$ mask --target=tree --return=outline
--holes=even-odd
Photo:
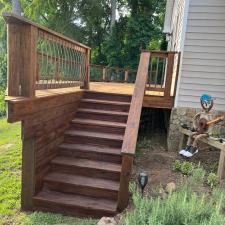
[[[112,33],[112,30],[116,20],[116,4],[117,6],[116,0],[111,0],[111,14],[110,29]]]
[[[20,0],[12,0],[12,12],[16,14],[17,15],[21,16],[21,7]]]

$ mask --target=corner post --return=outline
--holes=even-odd
[[[21,34],[21,65],[25,65],[21,67],[21,95],[27,97],[35,97],[35,85],[37,74],[37,66],[38,62],[37,55],[37,47],[38,31],[37,27],[30,25],[24,24],[26,25],[22,25]]]

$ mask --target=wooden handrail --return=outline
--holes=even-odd
[[[120,185],[118,197],[118,210],[121,211],[127,206],[128,201],[129,183],[132,167],[134,157],[135,153],[138,134],[138,131],[141,113],[142,107],[145,91],[147,79],[149,64],[150,56],[150,52],[142,52],[138,69],[134,90],[132,98],[131,103],[124,139],[122,147],[122,166],[120,180]]]
[[[122,147],[122,154],[127,154],[134,155],[135,153],[137,138],[138,134],[138,130],[140,119],[145,90],[147,79],[148,71],[150,56],[150,52],[142,52],[138,69],[137,74],[134,90],[133,94],[129,113],[126,130],[125,132],[124,141]]]
[[[59,33],[45,27],[29,20],[23,17],[17,15],[13,13],[4,12],[3,15],[4,18],[7,23],[22,24],[31,25],[46,32],[54,35],[60,37],[60,38],[70,42],[74,44],[79,46],[79,47],[87,49],[91,49],[91,48],[74,40],[63,35]]]

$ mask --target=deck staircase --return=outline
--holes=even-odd
[[[58,148],[58,155],[51,162],[51,170],[43,179],[43,190],[33,197],[35,209],[46,211],[58,212],[78,216],[92,217],[111,216],[117,214],[118,194],[120,182],[121,165],[122,161],[121,151],[131,100],[131,96],[127,95],[114,94],[86,91],[80,105],[75,117],[71,122],[69,129],[65,131],[64,142]]]

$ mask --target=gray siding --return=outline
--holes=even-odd
[[[184,43],[182,67],[180,75],[181,76],[177,94],[177,102],[176,106],[181,107],[191,107],[198,108],[200,107],[199,98],[203,93],[207,93],[216,98],[215,103],[215,109],[220,110],[225,110],[225,0],[190,0],[190,4],[189,8],[187,26]]]

